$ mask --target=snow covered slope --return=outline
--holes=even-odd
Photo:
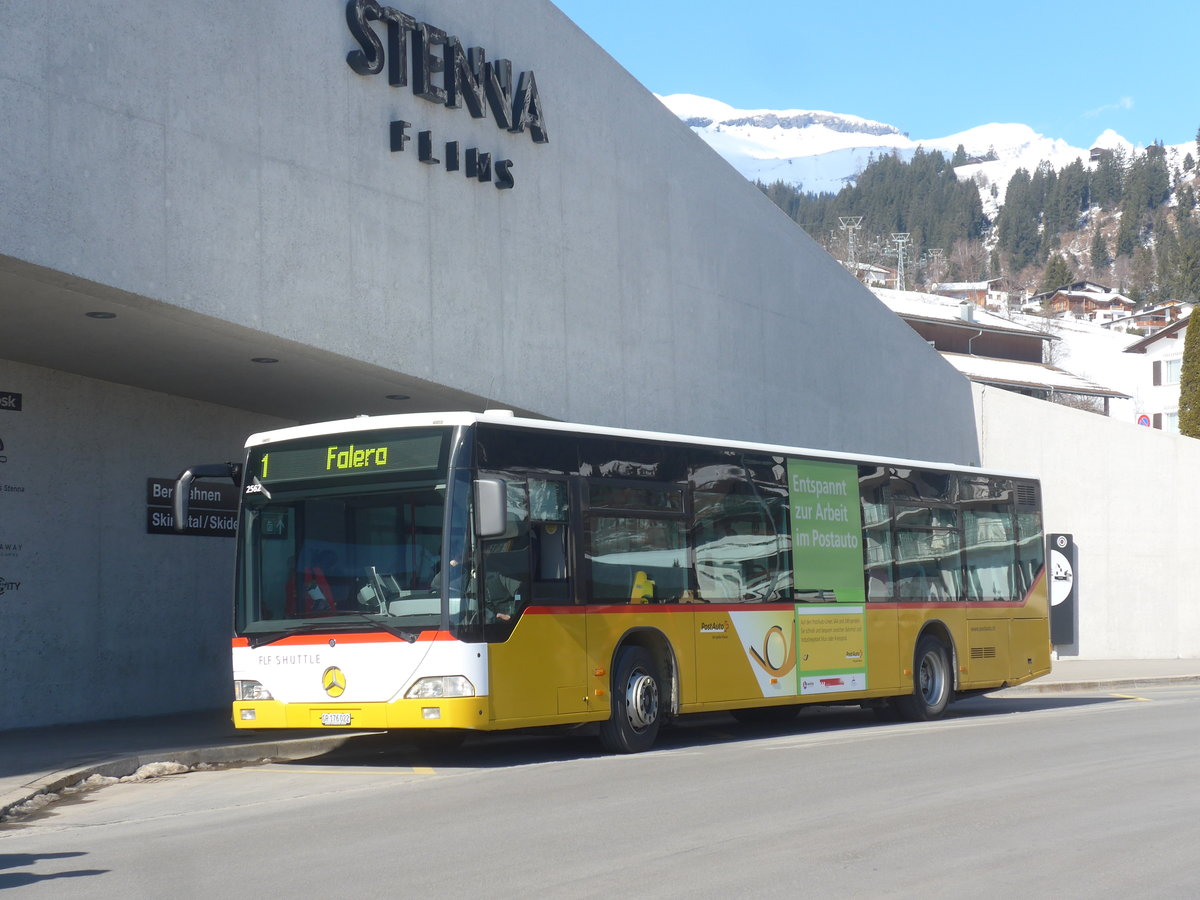
[[[677,94],[658,98],[748,179],[769,183],[780,179],[807,192],[835,192],[852,181],[873,156],[894,152],[907,159],[920,147],[952,156],[961,143],[969,157],[982,159],[994,152],[995,158],[958,167],[958,178],[974,178],[980,185],[986,212],[994,212],[1013,173],[1020,167],[1032,172],[1042,160],[1059,169],[1078,159],[1088,161],[1090,148],[1074,148],[1064,141],[1043,136],[1024,124],[986,124],[950,136],[913,139],[893,126],[850,115],[808,110],[739,110],[712,99],[686,94]],[[1133,151],[1133,144],[1110,130],[1100,135],[1092,145]],[[1181,160],[1187,146],[1175,148]],[[990,197],[993,184],[999,196]]]

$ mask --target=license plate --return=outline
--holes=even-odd
[[[347,712],[337,712],[333,713],[321,713],[321,724],[325,726],[345,726],[351,724],[351,713]]]

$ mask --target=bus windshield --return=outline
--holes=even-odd
[[[447,489],[444,432],[365,441],[345,451],[328,444],[274,447],[251,454],[242,518],[236,623],[238,634],[276,637],[299,631],[380,628],[408,637],[440,625],[442,609],[440,572]],[[349,474],[335,470],[339,453],[352,453],[368,462]],[[327,459],[329,472],[320,470]]]

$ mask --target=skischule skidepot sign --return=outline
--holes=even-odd
[[[345,9],[349,30],[360,48],[350,52],[345,59],[353,71],[367,77],[387,71],[388,83],[395,88],[411,85],[414,96],[453,109],[465,108],[473,118],[486,118],[489,110],[499,129],[515,135],[527,133],[535,144],[548,142],[544,113],[533,70],[520,72],[514,89],[512,62],[507,59],[487,60],[484,47],[463,48],[458,38],[394,8],[380,5],[376,0],[349,0]],[[473,147],[462,148],[457,140],[435,141],[433,132],[399,119],[389,122],[391,152],[405,152],[416,130],[417,157],[421,163],[444,166],[446,172],[463,172],[466,177],[504,189],[514,188],[513,161]]]

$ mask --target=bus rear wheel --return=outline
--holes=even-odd
[[[600,740],[608,751],[621,753],[635,753],[649,749],[655,742],[663,718],[659,675],[653,656],[645,649],[638,646],[626,646],[617,656],[612,685],[611,712],[610,719],[600,725]]]
[[[941,718],[949,702],[951,691],[950,667],[947,649],[942,642],[927,633],[918,641],[914,655],[913,694],[895,699],[895,708],[903,718],[913,721],[926,721]]]

